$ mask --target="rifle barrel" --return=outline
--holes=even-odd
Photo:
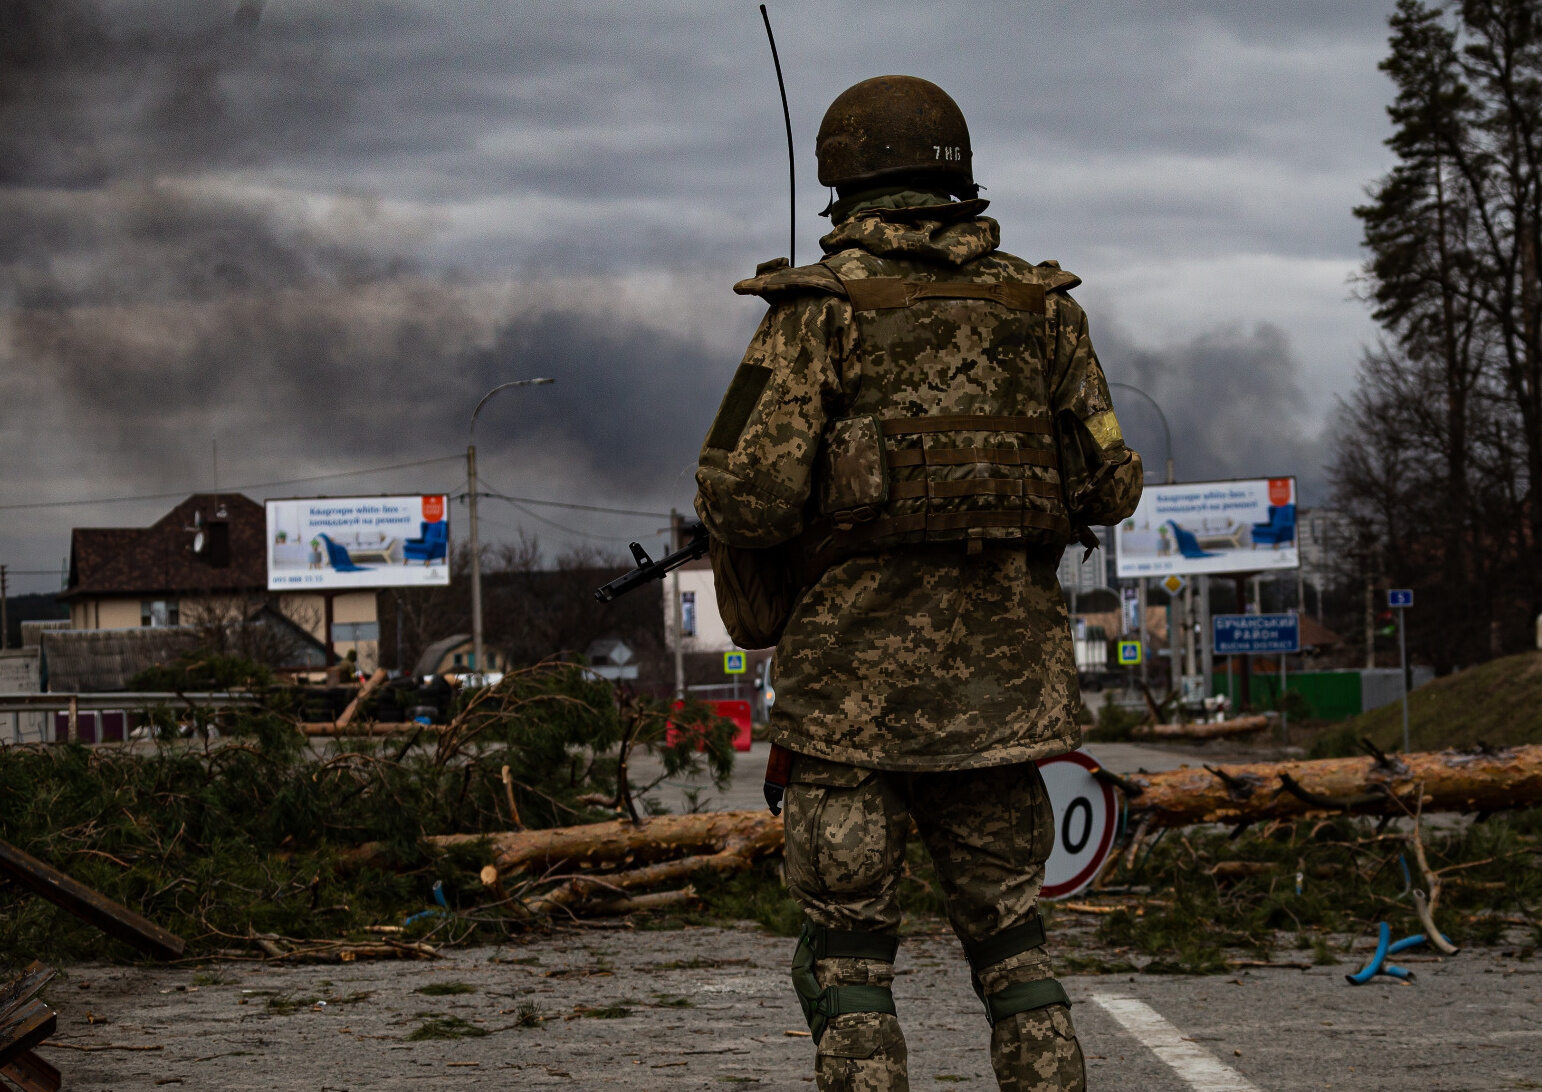
[[[596,601],[603,603],[608,603],[621,596],[654,579],[663,579],[668,573],[690,561],[704,556],[708,549],[708,537],[703,530],[699,532],[682,548],[658,560],[637,567],[597,589],[594,594]]]

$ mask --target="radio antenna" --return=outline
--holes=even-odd
[[[789,162],[789,265],[796,266],[795,250],[796,216],[795,159],[792,132],[786,90],[775,41],[766,5],[761,3],[760,8],[771,49],[780,91],[786,131]]]

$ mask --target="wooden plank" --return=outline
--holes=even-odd
[[[58,1092],[62,1085],[62,1077],[59,1071],[49,1063],[28,1050],[0,1067],[0,1075],[14,1084],[24,1092]]]
[[[159,958],[179,958],[186,947],[183,939],[6,842],[0,840],[0,874],[7,875],[32,891],[113,936]]]
[[[21,976],[0,986],[0,1020],[4,1019],[12,1011],[33,998],[39,991],[55,974],[55,970],[35,960],[22,972]]]
[[[45,1040],[56,1031],[57,1014],[41,1001],[33,1000],[0,1022],[0,1065],[8,1064]]]

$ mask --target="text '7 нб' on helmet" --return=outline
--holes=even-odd
[[[841,195],[899,182],[931,184],[961,198],[972,199],[979,193],[972,176],[972,153],[968,129],[962,111],[951,97],[934,83],[913,76],[887,75],[862,81],[842,92],[825,112],[816,140],[819,183],[836,188]]]

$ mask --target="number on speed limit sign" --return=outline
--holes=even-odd
[[[1084,749],[1037,761],[1046,785],[1055,818],[1055,843],[1048,860],[1041,898],[1056,899],[1072,895],[1086,887],[1097,874],[1108,857],[1118,827],[1120,799],[1113,787],[1096,779],[1091,772],[1100,766]]]

